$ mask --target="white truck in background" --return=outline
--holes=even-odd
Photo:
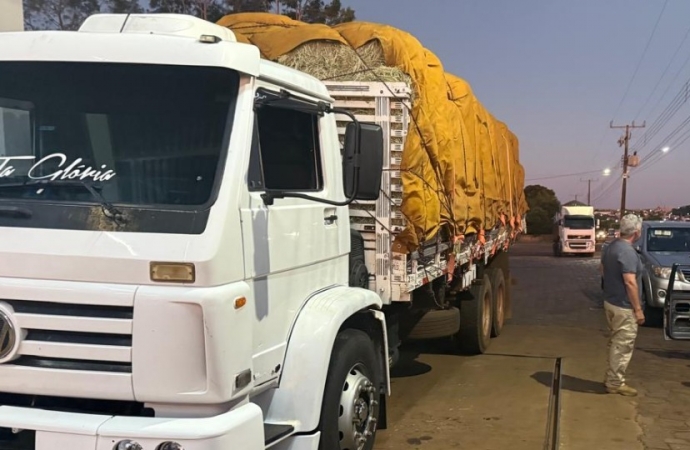
[[[579,255],[594,256],[596,249],[596,221],[594,211],[594,207],[590,206],[568,205],[563,205],[554,219],[554,234],[553,251],[555,256],[574,255]]]
[[[358,83],[360,99],[352,101],[352,85],[326,82],[261,58],[257,47],[238,43],[230,30],[186,15],[92,15],[78,32],[0,33],[0,345],[0,448],[19,450],[262,450],[372,450],[377,429],[386,427],[385,404],[390,391],[389,370],[401,339],[452,336],[462,349],[481,354],[501,331],[510,306],[507,250],[513,238],[505,227],[488,230],[485,238],[451,242],[440,237],[409,255],[392,254],[389,243],[401,219],[389,202],[397,188],[395,166],[401,146],[391,144],[388,124],[405,116],[405,85],[392,87],[397,97],[373,83]],[[372,107],[373,123],[364,123],[353,112]]]

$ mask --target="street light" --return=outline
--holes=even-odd
[[[666,146],[667,147],[664,147],[660,150],[664,153],[666,153],[670,151],[670,147]]]
[[[611,169],[607,168],[605,170],[604,168],[603,175],[605,176],[609,176],[611,172]]]

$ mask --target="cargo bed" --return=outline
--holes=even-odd
[[[458,267],[462,276],[454,285],[454,290],[464,290],[469,288],[476,277],[475,261],[488,262],[492,255],[500,249],[507,249],[513,236],[505,226],[486,231],[484,243],[477,235],[468,236],[456,243],[441,240],[423,243],[418,250],[410,254],[392,252],[392,243],[396,234],[405,228],[406,220],[400,209],[403,190],[400,168],[405,140],[410,123],[411,87],[402,82],[341,82],[325,81],[326,85],[335,102],[335,108],[345,109],[354,114],[358,121],[376,123],[382,127],[384,135],[384,169],[380,198],[375,201],[359,201],[350,206],[351,227],[361,233],[365,244],[365,260],[369,275],[369,289],[378,293],[386,304],[401,301],[410,301],[412,291],[448,273],[458,273]],[[344,115],[337,115],[338,132],[342,141],[349,118]]]

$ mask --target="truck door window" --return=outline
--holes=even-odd
[[[321,155],[320,154],[318,116],[311,113],[284,108],[266,106],[259,109],[255,116],[256,123],[252,148],[252,162],[250,166],[256,167],[256,159],[260,158],[262,180],[252,180],[258,175],[255,170],[250,170],[250,190],[317,191],[322,189]]]
[[[31,112],[28,110],[12,107],[3,106],[3,104],[7,104],[0,99],[0,156],[4,157],[11,156],[19,156],[29,153],[31,149]]]
[[[29,103],[0,98],[0,158],[13,157],[19,157],[31,154],[32,138],[32,107]],[[12,165],[17,170],[27,170],[31,165],[30,161],[15,160]]]

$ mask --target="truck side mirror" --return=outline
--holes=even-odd
[[[379,125],[368,123],[362,123],[356,124],[352,122],[347,125],[344,144],[343,157],[344,191],[347,198],[354,198],[354,200],[376,200],[379,196],[381,184],[383,165],[383,130]]]

